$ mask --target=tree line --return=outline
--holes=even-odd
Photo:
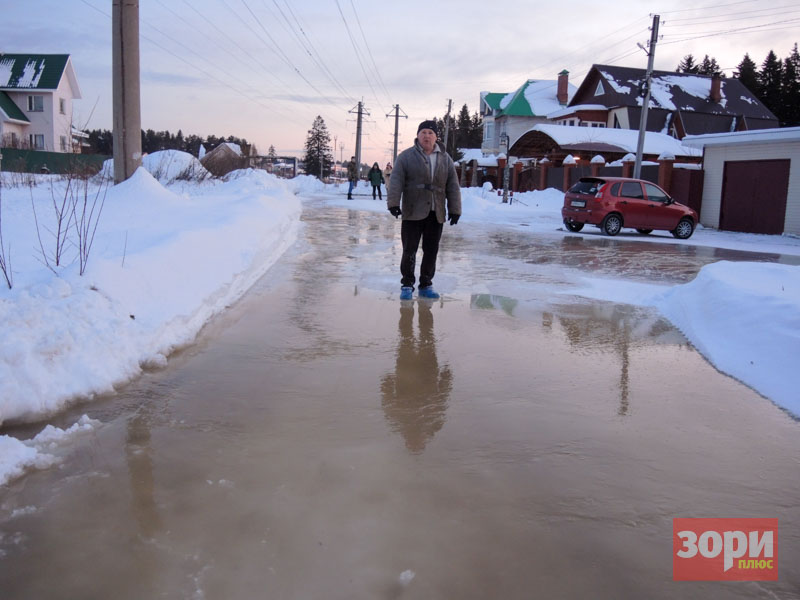
[[[785,59],[779,58],[772,49],[759,67],[746,52],[732,76],[737,79],[755,95],[778,119],[781,127],[800,126],[800,53],[796,42],[789,54]],[[698,64],[690,53],[685,56],[676,69],[679,72],[724,76],[716,60],[706,55]]]
[[[446,151],[456,160],[460,159],[462,155],[458,148],[480,148],[483,140],[483,125],[482,118],[477,111],[471,115],[466,102],[461,108],[457,116],[452,115],[434,119],[437,124],[439,142],[444,145],[445,127],[449,120],[449,127]]]
[[[155,131],[151,129],[141,131],[142,153],[150,153],[162,150],[180,150],[198,156],[201,143],[208,152],[222,143],[229,142],[238,144],[242,149],[243,153],[247,153],[251,150],[251,146],[246,139],[234,136],[222,137],[211,135],[204,138],[193,134],[186,137],[180,129],[174,134],[168,131]],[[113,155],[113,132],[106,129],[96,129],[88,131],[89,153],[108,155]],[[271,146],[272,152],[275,149]]]

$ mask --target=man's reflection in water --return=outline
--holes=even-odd
[[[427,443],[444,424],[447,405],[452,386],[452,375],[448,364],[440,367],[437,358],[433,325],[433,315],[429,304],[420,301],[418,308],[418,336],[413,335],[414,306],[404,306],[400,307],[399,334],[395,372],[383,376],[381,384],[383,410],[391,428],[403,436],[407,449],[413,453],[421,453]]]

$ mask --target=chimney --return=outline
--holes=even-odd
[[[719,103],[721,100],[721,78],[719,74],[714,74],[711,79],[710,100],[715,103]]]
[[[557,99],[561,106],[566,106],[568,102],[568,78],[569,72],[566,70],[564,70],[558,74],[557,91]]]

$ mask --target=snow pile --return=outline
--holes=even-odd
[[[7,436],[0,436],[0,486],[23,473],[27,468],[48,468],[58,461],[57,457],[51,453],[57,450],[79,435],[85,434],[95,429],[99,422],[91,419],[84,414],[80,420],[65,430],[48,425],[36,436],[30,440],[23,441]]]
[[[141,168],[129,180],[108,190],[85,276],[80,277],[73,256],[65,256],[66,266],[56,268],[57,275],[45,268],[35,250],[15,253],[15,284],[13,290],[0,289],[0,318],[5,326],[0,351],[0,421],[35,418],[57,410],[73,398],[112,390],[115,385],[139,374],[143,364],[162,364],[173,350],[191,341],[205,322],[243,294],[295,240],[299,224],[300,202],[282,181],[265,173],[194,188],[196,195],[178,195],[160,185],[148,172]],[[32,249],[37,235],[30,208],[32,193],[46,247],[50,245],[45,232],[55,228],[45,219],[53,214],[50,186],[3,190],[4,236],[14,249]]]
[[[189,153],[176,150],[164,150],[145,155],[142,159],[142,166],[156,179],[163,184],[167,185],[178,180],[185,180],[196,181],[205,179],[211,176],[199,160]],[[112,158],[104,161],[100,174],[107,179],[113,179],[114,173],[114,162]]]
[[[738,263],[721,261],[704,267],[692,282],[677,286],[655,299],[654,303],[660,310],[714,366],[738,379],[800,417],[800,398],[794,378],[797,360],[800,355],[800,267],[773,263]]]
[[[568,293],[613,302],[655,307],[680,330],[705,358],[720,370],[743,382],[771,400],[800,417],[800,397],[794,377],[795,364],[800,352],[800,266],[772,263],[736,262],[721,261],[704,266],[693,281],[666,289],[660,285],[605,279],[584,279],[585,286]]]

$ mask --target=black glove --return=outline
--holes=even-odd
[[[391,214],[397,218],[402,214],[401,210],[399,206],[393,206],[388,209]]]
[[[459,214],[451,214],[449,218],[450,226],[455,225],[457,224],[459,220],[461,215]]]

